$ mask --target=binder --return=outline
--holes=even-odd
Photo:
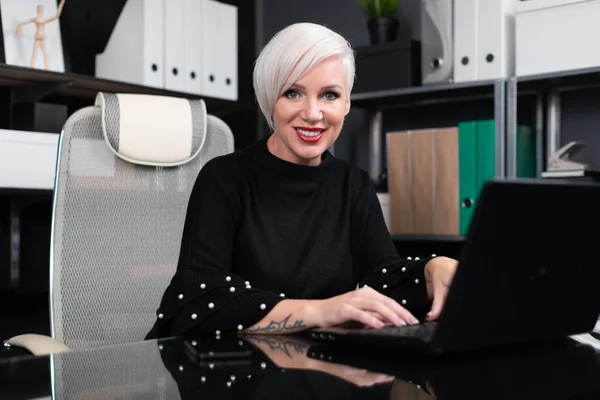
[[[395,234],[457,234],[459,228],[458,199],[458,128],[427,129],[411,131],[391,132],[387,134],[388,164],[388,184],[390,199],[390,233]]]
[[[435,134],[433,130],[422,130],[413,132],[411,143],[411,191],[412,203],[411,207],[412,215],[412,233],[417,234],[426,234],[434,232],[434,216],[432,211],[434,207],[434,192],[433,177],[434,173],[433,152],[433,142]]]
[[[389,228],[391,234],[408,234],[412,233],[413,222],[412,221],[412,197],[410,180],[411,176],[410,142],[412,131],[404,131],[402,132],[391,132],[386,135],[387,146],[388,182],[390,223]]]
[[[454,0],[454,11],[453,22],[454,38],[453,55],[454,65],[453,72],[454,82],[460,82],[473,81],[479,79],[479,74],[478,65],[480,61],[478,53],[479,39],[478,11],[480,0]]]
[[[160,88],[164,88],[164,8],[163,0],[128,0],[125,5],[113,30],[104,51],[96,56],[96,76],[100,78],[109,79]]]
[[[496,176],[495,163],[495,124],[493,120],[463,121],[455,127],[394,132],[387,133],[388,185],[390,202],[389,229],[392,234],[407,234],[466,235],[482,190],[487,181]],[[522,177],[536,177],[535,153],[536,149],[535,135],[531,127],[519,126],[517,130],[517,176]]]
[[[516,175],[519,177],[535,178],[537,176],[536,159],[536,135],[533,129],[527,126],[517,126],[517,168]]]
[[[495,161],[495,120],[483,120],[481,121],[470,121],[459,124],[460,135],[464,134],[465,144],[468,148],[460,158],[461,206],[463,206],[466,198],[462,194],[471,195],[474,200],[471,207],[461,207],[461,220],[460,234],[466,236],[474,210],[478,202],[482,190],[486,182],[496,176]],[[536,147],[535,134],[531,128],[526,126],[517,126],[517,177],[532,178],[536,176]],[[472,159],[475,165],[470,173]],[[474,184],[469,180],[474,179]]]
[[[478,9],[478,16],[479,36],[478,51],[479,61],[478,65],[479,71],[479,79],[484,80],[492,79],[507,78],[514,75],[514,54],[515,50],[514,41],[514,11],[515,5],[513,0],[485,0],[480,2]]]
[[[452,235],[459,231],[459,205],[456,200],[459,196],[459,160],[458,155],[459,147],[458,134],[458,130],[455,126],[454,128],[438,129],[435,132],[435,136],[433,156],[433,161],[435,165],[434,192],[434,209],[433,207],[434,221],[433,231],[436,234],[443,234]]]
[[[231,100],[238,100],[237,66],[237,7],[210,0],[205,0],[203,4],[202,25],[202,53],[203,91],[206,96]]]
[[[203,95],[202,81],[202,24],[200,24],[203,12],[203,0],[185,0],[184,5],[184,10],[183,21],[185,40],[184,65],[183,78],[186,92],[198,95]]]
[[[452,1],[444,0],[423,0],[421,4],[421,67],[422,83],[425,84],[445,82],[450,82],[453,77],[452,71],[453,63],[453,54]]]
[[[220,18],[220,32],[219,36],[220,46],[220,68],[222,72],[220,79],[222,98],[236,101],[238,98],[238,11],[236,6],[221,3],[219,16]]]
[[[458,199],[459,207],[459,227],[458,234],[463,235],[468,231],[469,225],[473,215],[478,194],[477,187],[477,161],[475,157],[477,149],[477,123],[473,121],[459,123],[458,132],[459,149],[458,153],[459,173],[459,195]]]
[[[494,120],[477,121],[476,154],[475,152],[476,166],[476,203],[478,202],[480,194],[486,182],[496,176],[495,161],[495,124]]]
[[[184,76],[185,67],[184,64],[184,53],[189,50],[189,45],[186,41],[184,20],[185,16],[185,2],[188,0],[169,0],[164,2],[164,75],[165,89],[182,92],[186,91],[186,86]]]

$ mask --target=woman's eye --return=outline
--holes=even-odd
[[[339,98],[339,94],[337,92],[329,91],[330,92],[326,92],[323,96],[326,100],[334,100],[338,98]]]
[[[299,94],[296,90],[293,90],[289,89],[291,90],[287,90],[284,94],[285,97],[289,99],[294,99],[298,98]]]

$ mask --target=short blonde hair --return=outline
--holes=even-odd
[[[330,57],[337,56],[341,59],[345,75],[345,80],[349,95],[353,86],[355,74],[355,59],[354,52],[347,40],[337,33],[321,25],[310,23],[296,23],[285,28],[277,33],[262,50],[255,64],[253,76],[254,91],[260,108],[271,128],[274,129],[273,122],[273,112],[275,103],[280,95],[287,90],[308,71],[315,66]]]

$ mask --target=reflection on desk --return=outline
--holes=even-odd
[[[553,346],[540,346],[440,358],[426,358],[399,354],[350,351],[325,345],[312,343],[303,338],[291,336],[251,336],[239,337],[219,337],[173,338],[77,351],[42,357],[22,357],[0,361],[0,398],[30,399],[51,396],[56,399],[119,399],[123,398],[166,399],[208,398],[291,399],[479,399],[600,399],[600,354],[590,346],[569,341]],[[239,357],[226,359],[218,356],[224,353],[239,353]]]

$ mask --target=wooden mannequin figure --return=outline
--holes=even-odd
[[[48,70],[49,66],[48,57],[45,44],[45,36],[44,25],[59,18],[62,12],[66,0],[61,0],[55,16],[45,19],[43,15],[44,9],[43,5],[39,4],[37,7],[37,16],[33,18],[20,22],[16,31],[16,37],[18,38],[24,25],[30,23],[35,23],[36,25],[35,43],[34,44],[30,67],[34,69],[38,47],[42,49],[45,70]]]

